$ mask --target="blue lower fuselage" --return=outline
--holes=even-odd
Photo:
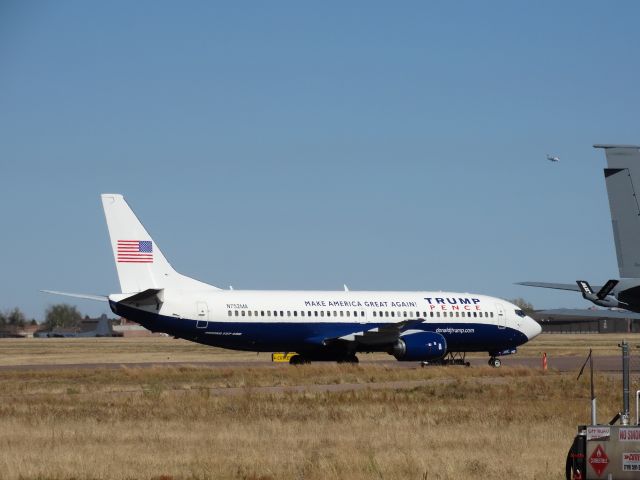
[[[140,324],[153,332],[162,332],[173,336],[208,345],[235,350],[267,352],[283,351],[288,352],[317,352],[327,348],[322,344],[321,339],[337,338],[358,331],[368,330],[385,325],[388,323],[326,322],[310,322],[306,321],[286,322],[237,322],[199,321],[163,315],[135,308],[111,301],[110,305],[114,313]],[[429,322],[413,326],[412,330],[421,330],[439,333],[446,338],[448,352],[486,352],[493,354],[516,348],[529,340],[525,334],[518,330],[493,324],[472,322],[462,323]],[[357,351],[386,351],[389,347],[375,348],[360,346]]]

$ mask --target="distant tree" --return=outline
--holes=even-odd
[[[38,323],[35,319],[33,319],[28,323],[32,326],[34,326],[38,325]]]
[[[2,312],[0,312],[0,326],[3,326],[7,324],[7,320],[6,315]]]
[[[82,318],[76,307],[66,304],[56,304],[47,308],[45,315],[45,327],[49,329],[71,327],[77,325]]]
[[[6,323],[13,326],[20,327],[24,327],[26,324],[26,318],[24,314],[20,309],[16,307],[12,310],[6,314]]]
[[[533,305],[522,298],[516,298],[509,301],[514,304],[520,308],[527,314],[529,314],[535,310],[534,306]]]

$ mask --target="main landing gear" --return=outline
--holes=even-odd
[[[301,355],[295,355],[291,357],[289,361],[290,365],[301,365],[306,364],[311,362]]]
[[[489,358],[488,364],[491,366],[495,368],[497,368],[501,366],[501,360],[498,358],[493,356]]]
[[[471,362],[466,361],[466,352],[449,352],[442,358],[437,360],[429,361],[422,361],[421,364],[422,367],[434,365],[442,366],[449,365],[459,365],[469,367]]]

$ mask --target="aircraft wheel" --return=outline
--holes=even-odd
[[[491,357],[489,360],[489,365],[495,368],[497,368],[501,366],[501,361],[500,359],[495,357]]]
[[[291,357],[289,361],[290,365],[301,365],[309,363],[311,363],[301,355],[295,355]]]

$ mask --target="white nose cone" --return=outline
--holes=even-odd
[[[526,317],[525,322],[523,322],[522,331],[526,335],[530,341],[537,336],[542,332],[542,328],[536,321],[529,317]]]

